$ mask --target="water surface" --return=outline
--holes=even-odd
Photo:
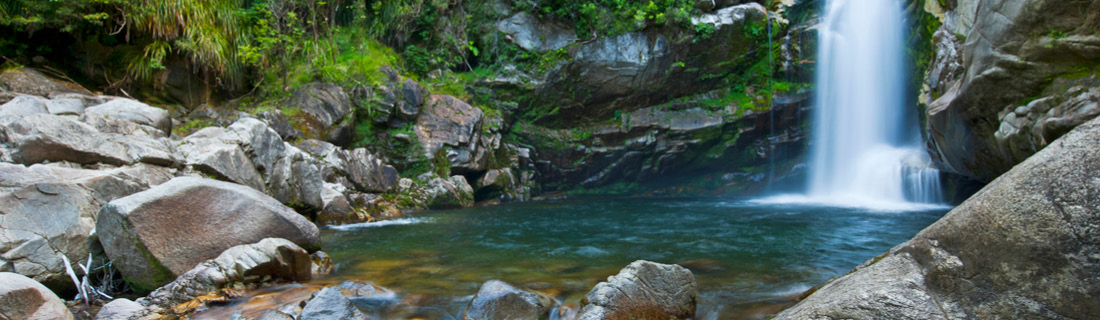
[[[462,309],[484,280],[497,279],[554,295],[574,306],[589,289],[637,259],[688,265],[695,273],[701,296],[698,319],[731,319],[743,317],[748,309],[772,305],[838,275],[906,240],[943,215],[947,209],[927,209],[912,211],[877,211],[873,209],[827,207],[805,204],[772,204],[713,197],[694,198],[587,198],[521,203],[426,213],[411,219],[327,229],[323,233],[324,247],[337,266],[330,280],[366,280],[395,289],[439,309],[442,318],[461,315]]]

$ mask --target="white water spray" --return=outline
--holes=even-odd
[[[825,203],[834,205],[902,210],[944,203],[938,170],[931,168],[931,161],[921,147],[919,130],[905,114],[910,111],[904,103],[906,85],[905,34],[904,17],[900,4],[894,0],[826,0],[825,19],[819,31],[819,47],[816,79],[817,85],[808,197],[781,196],[764,201]]]

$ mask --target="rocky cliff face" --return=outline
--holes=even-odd
[[[1100,1],[988,0],[949,1],[943,8],[937,1],[926,1],[926,7],[946,22],[936,33],[936,52],[922,98],[928,105],[929,146],[934,158],[946,169],[986,182],[1007,171],[1076,126],[1100,115],[1100,34]]]

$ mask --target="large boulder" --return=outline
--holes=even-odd
[[[930,97],[935,99],[928,107],[929,136],[933,157],[944,168],[987,183],[1007,171],[1076,126],[1100,115],[1100,77],[1097,73],[1095,60],[1100,59],[1100,35],[1095,32],[1095,23],[1100,17],[1100,11],[1080,8],[1096,8],[1100,3],[1096,0],[1079,1],[1071,5],[1055,0],[962,0],[951,2],[940,37],[966,40],[937,42],[937,60],[957,53],[962,69],[956,76],[945,79],[939,75],[951,74],[949,64],[932,64],[929,85],[948,89],[941,95],[937,92]]]
[[[171,133],[172,125],[171,119],[167,110],[150,106],[146,104],[133,100],[124,98],[117,98],[108,102],[88,108],[84,110],[86,117],[98,117],[124,120],[152,127],[158,129],[166,136]]]
[[[696,305],[699,299],[694,276],[688,269],[677,265],[669,265],[639,260],[622,269],[619,274],[608,278],[608,281],[600,283],[585,296],[587,303],[580,312],[577,319],[584,320],[611,319],[687,319],[695,317]]]
[[[112,201],[101,210],[96,228],[105,251],[119,270],[134,287],[140,290],[151,290],[168,283],[204,260],[213,258],[232,246],[254,243],[269,237],[284,238],[312,252],[320,248],[319,230],[305,218],[269,196],[249,187],[210,179],[187,177],[179,177],[149,190]]]
[[[1080,126],[995,180],[968,200],[908,241],[895,247],[883,256],[865,263],[847,275],[829,282],[798,304],[780,314],[776,319],[980,319],[1091,319],[1100,313],[1100,278],[1096,277],[1100,243],[1100,204],[1096,200],[1100,190],[1100,118]]]
[[[268,238],[253,244],[237,245],[226,250],[215,258],[202,262],[170,283],[152,292],[145,298],[138,300],[140,304],[152,307],[156,310],[164,310],[236,283],[245,284],[274,279],[290,281],[307,281],[311,279],[312,261],[309,252],[286,239]]]
[[[549,297],[518,289],[500,280],[491,280],[484,283],[474,297],[467,306],[463,314],[463,319],[468,320],[491,319],[500,319],[521,320],[526,319],[535,320],[542,316],[546,316],[553,304]]]
[[[112,200],[142,191],[171,179],[173,174],[171,169],[143,164],[131,167],[100,170],[90,170],[69,168],[59,165],[35,165],[28,167],[0,162],[0,259],[9,264],[10,270],[33,278],[57,290],[73,289],[73,284],[66,274],[62,257],[67,257],[71,261],[83,261],[91,251],[90,239],[98,212],[102,206]]]
[[[56,320],[75,319],[61,299],[43,285],[31,279],[19,274],[6,272],[0,272],[0,318],[7,319],[50,320]]]
[[[484,170],[488,164],[490,150],[482,138],[482,129],[484,112],[454,97],[445,95],[431,95],[416,123],[415,132],[427,157],[432,158],[441,152],[446,156],[454,173],[461,173]]]
[[[142,162],[166,166],[170,166],[176,162],[172,146],[166,139],[139,135],[126,135],[101,132],[92,126],[68,117],[48,114],[36,114],[20,117],[9,117],[0,119],[0,142],[6,143],[14,149],[13,160],[26,164],[33,164],[48,161],[69,161],[84,164],[102,163],[119,166]]]

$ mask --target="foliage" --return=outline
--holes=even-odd
[[[694,0],[653,0],[647,1],[613,0],[513,0],[513,6],[518,9],[557,19],[574,23],[578,38],[593,38],[599,36],[611,36],[639,30],[651,25],[673,25],[686,26],[690,24],[690,16],[698,13],[694,6]]]

